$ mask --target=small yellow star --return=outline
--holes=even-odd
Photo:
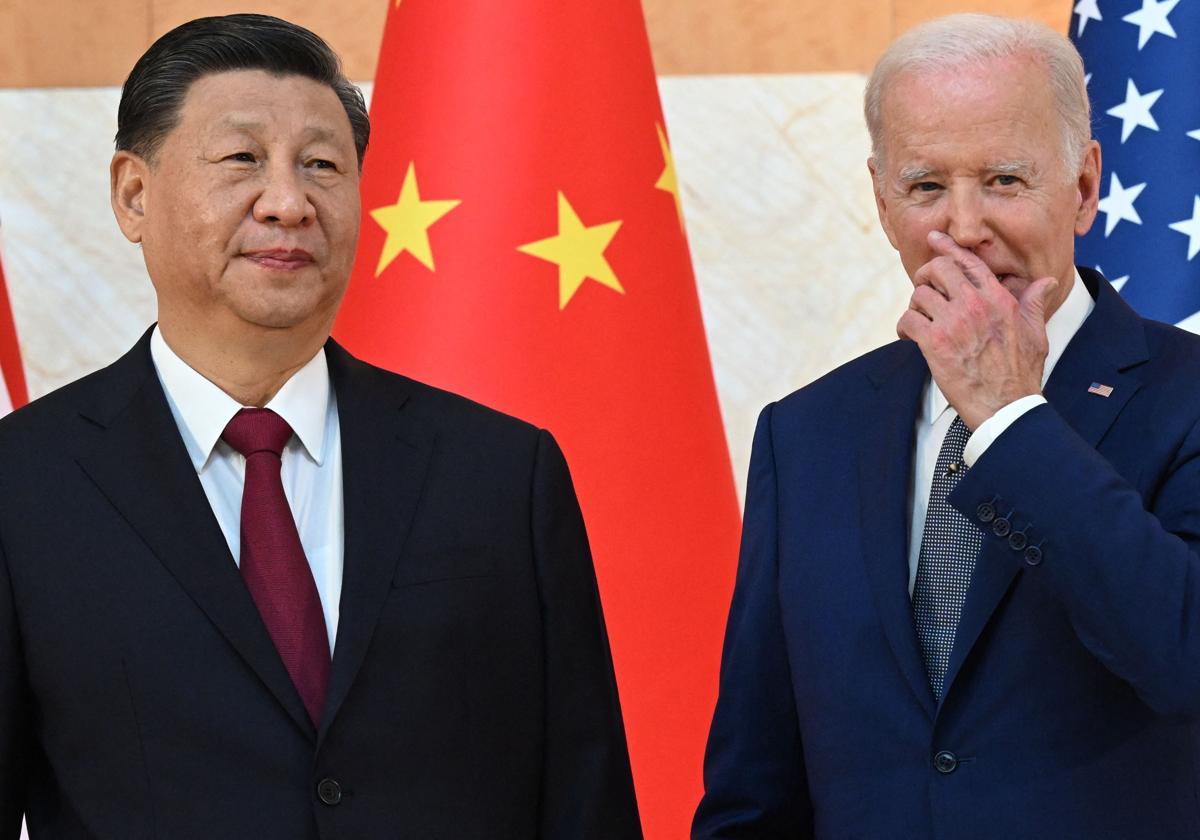
[[[684,225],[681,197],[673,156],[663,128],[659,123],[656,127],[665,165],[664,169],[654,187],[673,195],[681,227]]]
[[[423,201],[420,198],[414,163],[410,163],[396,204],[380,207],[370,211],[370,215],[388,234],[380,256],[375,274],[377,278],[400,254],[407,251],[430,270],[435,270],[428,234],[429,227],[461,203],[457,200]]]
[[[559,298],[560,310],[564,308],[588,277],[622,294],[624,290],[603,254],[623,222],[618,220],[589,227],[585,227],[563,193],[558,192],[558,235],[519,246],[517,250],[559,265]]]

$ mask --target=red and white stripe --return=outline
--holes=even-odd
[[[12,402],[5,379],[3,369],[0,367],[0,417],[11,411],[13,407]]]

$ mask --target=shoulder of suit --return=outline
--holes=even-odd
[[[1165,323],[1143,319],[1147,359],[1127,372],[1140,384],[1141,390],[1135,399],[1152,420],[1157,434],[1167,434],[1172,426],[1192,428],[1200,424],[1200,388],[1196,385],[1200,374],[1200,336]]]
[[[839,366],[774,403],[776,413],[810,412],[815,405],[832,410],[847,402],[857,403],[865,393],[873,390],[872,378],[885,376],[894,370],[915,361],[918,354],[912,342],[897,340],[868,352]]]
[[[78,430],[64,431],[64,424],[77,419],[86,408],[115,400],[125,399],[143,385],[153,368],[147,364],[142,371],[131,357],[139,350],[135,347],[124,356],[104,367],[55,389],[0,419],[0,453],[7,446],[29,447]]]
[[[1200,335],[1187,331],[1166,323],[1147,319],[1142,319],[1151,359],[1167,361],[1193,360],[1200,362]]]
[[[435,421],[441,429],[459,427],[476,433],[485,432],[523,436],[536,435],[540,429],[531,423],[454,392],[425,383],[407,376],[389,371],[359,360],[358,363],[371,370],[380,386],[405,399],[405,409],[416,411]]]

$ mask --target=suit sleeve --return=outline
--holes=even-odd
[[[642,837],[616,683],[597,585],[585,529],[565,459],[549,432],[539,432],[532,492],[532,537],[542,610],[545,673],[546,734],[541,807],[541,836],[550,840],[633,840]]]
[[[772,435],[772,406],[768,406],[760,416],[753,443],[737,578],[724,641],[718,700],[707,746],[704,770],[705,791],[693,824],[693,840],[772,839],[802,840],[813,836],[812,818],[779,599],[777,538],[777,482]]]
[[[950,501],[962,514],[978,522],[980,504],[988,502],[1026,536],[1036,552],[1005,551],[1001,556],[1024,567],[1025,574],[1042,576],[1054,590],[1082,644],[1115,675],[1128,683],[1148,706],[1163,715],[1200,716],[1200,426],[1193,425],[1152,494],[1144,498],[1048,404],[1027,412],[997,438],[951,494]],[[985,541],[1001,539],[992,528],[985,528]]]
[[[24,676],[25,672],[11,583],[2,544],[0,544],[0,840],[16,840],[20,836],[27,784],[26,776],[29,764],[29,724]]]

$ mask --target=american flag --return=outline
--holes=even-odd
[[[1094,136],[1101,142],[1103,163],[1100,211],[1091,231],[1078,242],[1077,261],[1101,269],[1139,314],[1200,332],[1200,0],[1075,0],[1070,35],[1083,57],[1093,111]]]

